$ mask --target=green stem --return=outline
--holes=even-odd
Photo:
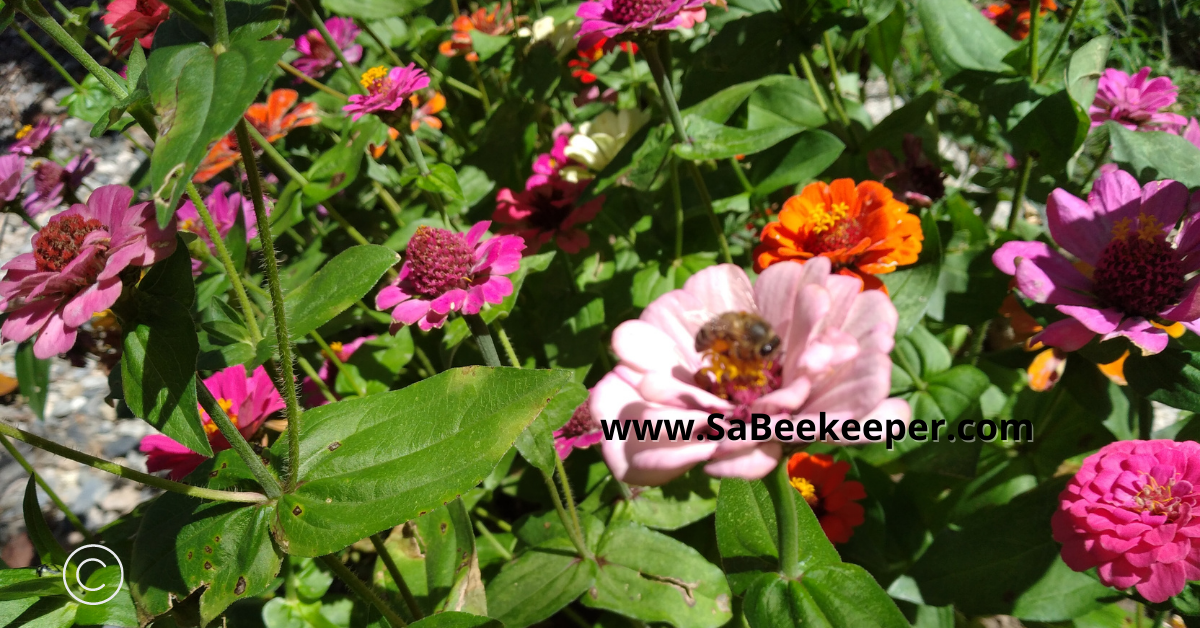
[[[7,436],[60,456],[129,480],[164,490],[203,499],[244,503],[262,503],[268,500],[265,495],[253,492],[225,491],[202,488],[188,485],[134,470],[109,461],[80,452],[0,422],[0,435]]]
[[[769,491],[775,510],[778,528],[780,571],[786,578],[795,579],[800,576],[799,551],[799,525],[796,511],[795,490],[789,482],[786,459],[781,461],[768,482]]]
[[[825,115],[829,120],[829,108],[825,101],[822,90],[816,78],[810,62],[808,53],[800,54],[799,60],[801,64],[803,72],[819,107]]]
[[[405,227],[405,222],[401,217],[402,208],[388,190],[384,187],[378,181],[372,180],[372,184],[377,194],[392,215],[397,224],[398,229]]]
[[[569,516],[565,510],[556,483],[551,475],[543,471],[542,474],[553,503],[555,510],[579,556],[590,560],[594,558]]]
[[[318,332],[314,330],[308,334],[319,346],[340,373],[345,370],[345,365],[337,354],[323,338]],[[366,396],[366,391],[358,386],[358,378],[347,372],[347,378],[355,388],[355,392],[359,397]]]
[[[429,373],[431,377],[439,372],[433,365],[428,356],[420,346],[414,346],[414,353],[422,365]]]
[[[372,534],[370,539],[378,555],[385,565],[393,580],[396,584],[409,610],[415,619],[419,620],[424,618],[425,616],[407,584],[402,574],[379,534]]]
[[[99,80],[101,84],[120,100],[127,96],[127,91],[114,79],[112,75],[84,50],[46,10],[37,0],[24,0],[17,6],[25,15],[52,38],[94,76]]]
[[[413,134],[405,132],[401,134],[405,137],[405,142],[421,175],[427,177],[432,173],[426,161],[419,141]],[[454,230],[443,201],[439,193],[429,192],[426,195],[428,199],[440,213],[447,229]]]
[[[481,102],[484,108],[485,113],[490,111],[490,100],[487,93],[485,84],[482,76],[475,61],[468,61],[468,64],[475,78]]]
[[[682,201],[680,181],[679,181],[678,158],[672,158],[671,163],[671,188],[672,196],[675,212],[674,218],[675,222],[674,260],[678,261],[682,258],[683,240],[684,209]]]
[[[475,526],[477,530],[494,548],[506,561],[511,560],[513,556],[510,551],[503,546],[494,536],[491,531],[486,528],[482,522],[477,520]]]
[[[482,100],[483,94],[474,88],[451,76],[446,75],[430,64],[416,52],[411,52],[414,61],[419,65],[437,81],[446,83],[459,90],[477,99]]]
[[[242,154],[257,222],[262,251],[270,290],[274,322],[282,375],[283,394],[286,405],[288,424],[289,469],[286,490],[290,492],[296,485],[300,466],[299,441],[299,423],[301,411],[297,398],[291,345],[278,266],[270,224],[263,202],[262,188],[257,164],[252,150],[243,150]],[[240,146],[251,147],[246,121],[242,118],[236,126],[237,138]]]
[[[276,64],[286,72],[312,87],[342,100],[348,100],[348,96],[343,93],[313,79],[302,72],[287,62],[280,61]]]
[[[561,457],[554,452],[555,469],[563,491],[563,500],[565,503],[576,531],[581,539],[585,538],[584,532],[577,511],[572,490],[569,483],[569,479],[562,461]]]
[[[753,195],[754,191],[754,186],[746,176],[744,170],[736,157],[729,158],[729,162],[744,190],[748,194]]]
[[[362,599],[375,607],[394,628],[405,628],[408,624],[392,608],[369,587],[343,564],[341,560],[335,555],[320,556],[321,561],[341,580]]]
[[[830,94],[833,105],[844,125],[849,127],[850,123],[843,104],[840,90],[841,76],[836,56],[834,53],[832,41],[829,31],[824,31],[823,36],[824,49],[829,63],[832,85],[832,89]]]
[[[1039,40],[1041,0],[1032,0],[1030,8],[1031,9],[1029,39],[1030,45],[1030,78],[1033,83],[1039,82],[1039,69],[1038,48]]]
[[[13,25],[19,36],[45,59],[72,87],[77,90],[81,87],[65,69],[34,39],[22,28],[18,25],[14,23]]]
[[[215,44],[214,49],[219,55],[230,47],[230,37],[225,4],[225,0],[211,0],[211,5],[213,17],[213,25]]]
[[[334,403],[338,401],[336,396],[319,376],[317,372],[307,360],[302,356],[297,356],[297,361],[305,373],[316,385],[326,400],[330,403]]]
[[[185,191],[195,207],[216,250],[217,254],[231,283],[251,336],[252,344],[256,346],[262,339],[262,334],[240,275],[240,271],[236,266],[212,217],[193,183],[189,182]]]
[[[384,52],[393,66],[402,66],[406,65],[395,53],[370,26],[366,20],[357,17],[354,22],[367,33],[377,44]]]
[[[1012,202],[1012,208],[1008,223],[1008,231],[1014,231],[1019,221],[1023,219],[1023,202],[1027,189],[1034,161],[1032,155],[1027,154],[1023,161],[1021,174],[1014,192]]]
[[[464,314],[464,317],[474,337],[483,356],[486,365],[490,367],[498,367],[502,366],[487,324],[479,314]]]
[[[355,90],[360,94],[367,94],[366,90],[359,81],[360,75],[355,66],[348,61],[340,47],[328,30],[324,21],[315,9],[309,0],[293,0],[304,16],[321,34],[327,45],[341,64],[342,69],[349,74]]]
[[[491,522],[505,532],[510,533],[512,532],[511,524],[485,510],[484,508],[477,506],[472,512],[476,515]]]
[[[502,325],[497,321],[495,322],[496,330],[496,334],[512,366],[518,368],[522,368],[521,364],[515,352],[508,336]]]
[[[283,493],[277,481],[253,450],[204,383],[197,374],[196,383],[198,401],[233,449],[248,467],[269,498],[274,499],[279,497]]]
[[[1051,50],[1046,68],[1053,67],[1058,55],[1068,40],[1074,22],[1085,0],[1076,0],[1072,6],[1067,18],[1060,33]]]
[[[294,180],[302,187],[307,186],[309,182],[306,177],[294,168],[278,151],[274,146],[270,144],[257,128],[252,125],[246,125],[247,130],[254,143],[261,147],[265,155],[289,177]]]
[[[49,485],[44,480],[7,437],[0,435],[0,443],[9,453],[26,471],[51,499],[75,529],[79,531],[89,542],[95,542],[96,538]]]

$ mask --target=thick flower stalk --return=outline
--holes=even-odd
[[[1178,89],[1168,77],[1149,78],[1151,68],[1143,67],[1138,73],[1132,76],[1120,70],[1109,68],[1101,75],[1094,101],[1089,110],[1092,129],[1110,120],[1117,122],[1129,130],[1140,131],[1164,131],[1176,133],[1188,122],[1184,116],[1164,111],[1176,102]]]
[[[249,377],[242,365],[235,365],[217,372],[204,380],[204,384],[244,438],[251,438],[267,418],[285,407],[283,400],[266,370],[259,365]],[[139,450],[147,454],[147,469],[152,472],[167,470],[171,479],[180,480],[189,474],[206,459],[165,435],[147,435],[141,442]],[[230,444],[205,410],[200,407],[201,420],[213,451],[218,452],[230,448]]]
[[[381,66],[374,67],[363,73],[360,83],[367,90],[367,94],[356,94],[349,96],[349,103],[343,107],[343,111],[352,115],[352,120],[356,121],[364,115],[370,113],[377,113],[382,111],[393,112],[410,103],[409,99],[414,93],[427,87],[430,80],[423,70],[417,68],[414,63],[407,66],[388,68]]]
[[[294,46],[301,56],[292,62],[293,66],[309,77],[318,78],[325,74],[330,68],[341,67],[341,63],[318,29],[311,29],[296,39]],[[356,63],[361,60],[363,53],[362,46],[354,43],[361,30],[351,18],[332,17],[325,21],[326,28],[349,63]]]
[[[33,354],[43,359],[65,352],[74,345],[78,328],[90,319],[94,313],[109,309],[122,294],[122,273],[128,268],[148,266],[170,256],[176,247],[174,217],[165,229],[158,227],[152,202],[130,205],[134,192],[126,186],[110,185],[96,189],[84,204],[77,204],[55,216],[32,238],[33,252],[18,256],[0,268],[8,272],[0,282],[0,308],[9,314],[0,330],[3,339],[21,342],[37,335]]]
[[[859,501],[866,497],[865,489],[860,482],[844,479],[850,468],[850,463],[835,460],[827,454],[812,454],[801,452],[793,455],[787,462],[787,471],[791,485],[812,509],[828,539],[835,544],[842,544],[849,541],[855,528],[865,522],[865,511]]]
[[[1200,328],[1199,280],[1187,276],[1200,269],[1200,214],[1190,213],[1176,232],[1174,227],[1190,206],[1187,190],[1182,184],[1167,180],[1153,182],[1142,188],[1130,174],[1118,170],[1107,172],[1096,181],[1086,202],[1061,189],[1054,190],[1047,201],[1047,216],[1050,233],[1056,243],[1080,262],[1082,269],[1045,242],[1012,241],[1005,244],[993,255],[993,261],[1002,272],[1015,276],[1019,292],[1035,302],[1053,305],[1067,317],[1049,324],[1031,340],[1069,352],[1078,350],[1098,335],[1104,340],[1124,335],[1146,355],[1160,352],[1167,347],[1169,322],[1177,322],[1194,331]],[[1200,194],[1192,197],[1193,206],[1200,201]],[[1168,324],[1155,324],[1162,318]]]
[[[133,46],[134,41],[139,41],[147,52],[151,48],[156,30],[169,16],[169,7],[158,0],[114,0],[107,5],[105,14],[102,18],[102,22],[113,29],[113,38],[118,39],[115,51],[119,56],[125,56]]]
[[[865,181],[855,185],[852,179],[838,179],[829,184],[815,182],[805,187],[800,195],[789,198],[779,214],[779,221],[767,224],[761,235],[761,243],[754,250],[754,268],[759,272],[772,265],[787,260],[803,262],[823,257],[830,261],[835,272],[858,277],[866,289],[887,289],[876,275],[893,272],[897,267],[915,263],[921,250],[923,235],[919,218],[908,211],[909,207],[894,198],[892,192],[876,181]]]
[[[1181,592],[1188,581],[1200,579],[1200,517],[1193,517],[1191,512],[1200,502],[1196,486],[1200,481],[1200,443],[1166,440],[1112,442],[1085,459],[1081,468],[1059,496],[1059,507],[1051,519],[1054,538],[1062,544],[1062,559],[1071,568],[1079,572],[1096,567],[1101,583],[1119,589],[1136,588],[1137,592],[1151,602],[1160,603]]]
[[[702,462],[710,475],[760,479],[775,469],[783,451],[781,442],[709,438],[707,420],[712,413],[724,415],[718,422],[727,432],[735,420],[748,423],[754,413],[769,415],[771,429],[777,421],[819,420],[821,412],[830,420],[909,420],[910,408],[903,399],[889,399],[893,339],[898,317],[892,302],[880,291],[861,291],[862,281],[833,273],[829,259],[818,257],[806,264],[780,263],[765,269],[754,286],[741,268],[728,264],[706,268],[689,278],[682,289],[671,291],[649,304],[638,319],[624,322],[613,331],[612,346],[621,362],[593,388],[589,407],[599,422],[658,421],[693,421],[696,428],[689,439],[615,439],[602,442],[604,458],[616,478],[633,484],[662,485]]]
[[[16,141],[8,147],[8,152],[27,156],[31,156],[40,151],[52,134],[60,129],[62,125],[57,124],[46,118],[41,118],[31,125],[26,125],[17,131],[15,135]]]
[[[419,227],[408,243],[404,262],[396,280],[377,294],[375,307],[382,311],[391,310],[394,326],[416,324],[424,331],[441,327],[450,313],[457,312],[467,315],[478,314],[485,303],[497,304],[513,292],[512,282],[505,276],[518,270],[525,243],[519,236],[503,235],[483,239],[491,221],[476,223],[466,234],[425,226]]]

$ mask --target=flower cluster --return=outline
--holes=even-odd
[[[501,36],[512,32],[517,24],[512,15],[512,5],[508,3],[503,4],[497,3],[489,10],[480,6],[475,12],[458,16],[453,23],[451,37],[439,44],[439,51],[443,56],[452,57],[465,53],[465,58],[471,62],[479,61],[479,56],[474,50],[470,32],[474,31],[493,36]]]

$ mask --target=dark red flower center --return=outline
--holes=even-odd
[[[574,196],[568,194],[562,187],[547,183],[531,190],[526,200],[535,209],[526,219],[529,224],[541,231],[557,231],[573,209]]]
[[[560,436],[564,438],[573,438],[593,432],[596,428],[592,416],[589,403],[585,401],[574,412],[571,418],[559,431]]]
[[[1123,219],[1113,228],[1113,238],[1102,253],[1093,273],[1094,291],[1104,304],[1118,309],[1128,315],[1146,318],[1156,316],[1168,306],[1176,302],[1184,286],[1185,278],[1179,255],[1166,239],[1165,233],[1169,226],[1164,228],[1154,217],[1140,214],[1137,232],[1130,229],[1130,219]]]
[[[47,160],[39,163],[34,169],[34,177],[33,175],[35,190],[41,199],[45,199],[52,194],[54,188],[63,182],[65,170],[62,166],[52,161]]]
[[[444,229],[420,226],[407,245],[407,254],[411,269],[407,281],[417,294],[430,298],[439,296],[452,289],[465,287],[469,284],[472,267],[474,263],[474,249],[466,241],[465,235]]]
[[[59,272],[78,256],[87,235],[91,232],[104,228],[101,223],[94,219],[85,220],[76,214],[63,217],[56,217],[38,232],[38,239],[34,246],[34,257],[37,269],[43,272]]]
[[[656,17],[671,4],[671,0],[612,0],[612,16],[616,22],[627,24],[648,20]]]

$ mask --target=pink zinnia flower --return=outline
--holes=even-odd
[[[366,342],[373,340],[378,336],[371,335],[358,338],[348,343],[334,342],[329,343],[330,348],[343,363],[349,360],[358,349]],[[307,405],[313,407],[328,404],[327,400],[316,383],[310,377],[305,377],[301,386]],[[327,357],[317,372],[318,377],[330,390],[334,391],[338,372],[336,368]]]
[[[40,149],[52,133],[58,131],[62,125],[53,123],[48,118],[41,118],[31,125],[25,125],[14,135],[17,141],[8,147],[9,152],[30,156]]]
[[[42,160],[33,167],[33,191],[24,199],[24,208],[29,217],[60,206],[68,194],[73,201],[76,191],[82,183],[83,178],[94,172],[96,162],[90,149],[85,149],[64,167],[51,160]]]
[[[593,0],[579,5],[576,15],[584,20],[576,35],[579,49],[584,50],[592,48],[604,38],[608,39],[603,45],[606,52],[612,49],[620,42],[619,38],[627,38],[640,33],[694,26],[695,21],[703,21],[705,0]]]
[[[30,177],[25,172],[26,158],[19,154],[0,155],[0,210],[6,204],[15,200],[20,193],[25,181]]]
[[[291,64],[308,76],[315,78],[320,77],[331,67],[342,67],[340,63],[318,29],[312,29],[295,40],[295,47],[302,55]],[[325,21],[325,25],[330,34],[349,62],[356,63],[362,58],[363,47],[353,43],[361,31],[351,18],[334,17]]]
[[[417,325],[424,331],[441,327],[450,313],[477,314],[485,303],[498,304],[513,291],[512,283],[506,276],[519,268],[525,242],[518,236],[502,235],[483,240],[491,221],[483,221],[474,225],[466,234],[425,226],[419,227],[407,245],[405,260],[396,281],[378,293],[375,306],[381,311],[390,309],[396,325]]]
[[[364,114],[382,111],[394,111],[409,103],[409,98],[413,93],[425,88],[429,85],[430,80],[423,70],[417,68],[414,63],[404,67],[394,67],[389,70],[383,66],[374,67],[364,72],[360,82],[369,91],[367,95],[356,94],[349,96],[349,103],[343,107],[343,111],[352,114],[352,120],[356,121]]]
[[[602,444],[604,457],[615,478],[634,484],[662,485],[703,461],[709,474],[722,477],[761,478],[775,468],[782,454],[781,442],[708,438],[707,418],[719,412],[726,431],[735,419],[749,424],[752,413],[768,414],[772,431],[777,421],[818,420],[822,411],[829,420],[908,420],[912,411],[904,399],[888,399],[892,364],[889,357],[898,316],[889,298],[880,291],[863,291],[860,278],[833,274],[828,258],[816,257],[806,263],[785,262],[772,265],[761,273],[754,287],[741,267],[725,264],[706,268],[689,278],[682,289],[671,291],[651,303],[638,319],[624,322],[613,332],[612,345],[621,362],[594,387],[589,403],[594,417],[602,423],[637,421],[693,421],[696,428],[688,440],[638,440],[631,434],[627,440],[605,440]],[[732,324],[755,325],[758,343],[730,342],[722,331]]]
[[[555,176],[545,178],[545,182],[529,187],[523,192],[514,194],[511,189],[505,188],[497,193],[497,206],[491,219],[504,226],[500,233],[519,235],[530,247],[525,253],[533,254],[552,239],[564,252],[575,253],[587,247],[590,241],[588,235],[579,227],[594,218],[602,208],[605,197],[601,195],[585,203],[579,202],[590,180],[573,183]],[[540,175],[535,175],[530,181],[538,179]]]
[[[1058,245],[1094,270],[1084,275],[1071,261],[1043,242],[1014,241],[1004,244],[992,257],[998,269],[1015,276],[1020,293],[1033,301],[1055,305],[1067,318],[1052,323],[1030,340],[1070,352],[1080,349],[1100,333],[1103,340],[1125,335],[1146,354],[1158,353],[1167,346],[1169,335],[1150,320],[1157,318],[1183,323],[1186,327],[1200,331],[1200,299],[1197,292],[1200,280],[1186,277],[1200,268],[1200,192],[1191,199],[1192,210],[1172,239],[1168,236],[1190,205],[1186,186],[1172,180],[1155,181],[1142,188],[1130,174],[1119,170],[1101,174],[1085,202],[1062,189],[1053,190],[1046,205],[1050,234]]]
[[[1186,126],[1182,129],[1180,133],[1182,137],[1190,142],[1198,148],[1200,148],[1200,121],[1193,117],[1189,121]]]
[[[205,385],[239,431],[247,439],[254,435],[268,416],[284,408],[285,404],[264,366],[258,366],[248,378],[243,365],[235,365],[217,372],[203,381]],[[168,470],[170,479],[180,480],[189,474],[206,459],[165,435],[147,435],[141,442],[139,450],[147,454],[147,469],[152,472]],[[229,442],[220,432],[206,411],[200,408],[202,423],[214,453],[230,448]]]
[[[1200,543],[1193,540],[1200,536],[1200,517],[1193,518],[1191,511],[1200,501],[1196,486],[1200,479],[1200,443],[1166,440],[1112,442],[1085,459],[1080,470],[1059,495],[1060,506],[1051,519],[1054,539],[1062,543],[1062,558],[1070,568],[1080,572],[1097,566],[1100,580],[1107,586],[1122,589],[1133,587],[1150,602],[1160,603],[1181,592],[1189,580],[1200,580]]]
[[[602,441],[603,435],[599,423],[593,418],[589,401],[585,401],[574,411],[570,420],[562,427],[553,433],[555,450],[560,459],[565,460],[573,450],[577,448],[582,449],[590,447]]]
[[[1109,120],[1115,121],[1130,130],[1152,131],[1156,130],[1176,133],[1188,121],[1183,116],[1160,111],[1176,103],[1178,89],[1168,77],[1159,77],[1149,80],[1150,68],[1145,66],[1134,76],[1116,69],[1106,69],[1100,79],[1094,101],[1089,110],[1092,129]]]
[[[134,40],[138,40],[147,52],[151,47],[155,31],[169,16],[169,7],[158,0],[114,0],[106,6],[107,11],[101,20],[107,25],[113,28],[113,37],[119,40],[115,53],[120,56],[126,55],[132,47]]]
[[[238,216],[242,216],[246,243],[254,241],[258,235],[257,223],[252,201],[233,189],[229,182],[221,182],[216,185],[203,201],[210,214],[219,234],[224,238],[236,224]],[[184,202],[176,212],[179,228],[195,234],[205,242],[210,251],[216,254],[216,248],[194,204],[189,199]],[[192,259],[193,273],[198,273],[203,266],[202,260]],[[269,216],[271,203],[263,203]]]
[[[123,291],[120,275],[127,267],[146,267],[171,255],[176,247],[174,217],[165,230],[158,227],[153,203],[147,202],[129,206],[135,192],[126,186],[112,185],[97,188],[84,204],[77,204],[50,219],[49,223],[33,236],[33,252],[18,256],[0,268],[8,272],[0,282],[0,307],[10,313],[0,329],[0,337],[19,342],[38,334],[33,353],[42,360],[69,350],[74,344],[78,327],[89,320],[94,313],[110,308]]]

